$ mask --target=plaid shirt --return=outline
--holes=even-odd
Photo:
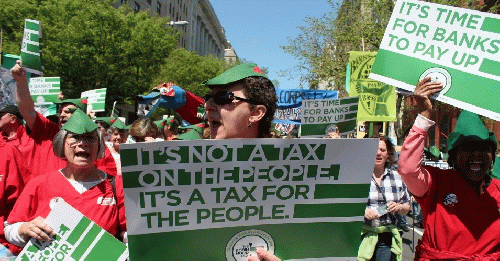
[[[381,185],[379,186],[372,176],[367,206],[370,208],[375,210],[386,205],[392,201],[403,204],[411,201],[406,186],[402,180],[401,176],[394,170],[386,168],[381,178]],[[369,220],[365,219],[364,223],[369,226],[391,225],[390,224],[396,225],[396,218],[394,214],[388,213],[383,215],[378,219]]]

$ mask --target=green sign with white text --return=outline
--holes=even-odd
[[[51,202],[51,211],[45,221],[56,233],[53,240],[49,241],[39,241],[32,238],[18,256],[16,261],[45,260],[63,260],[67,261],[88,260],[94,260],[125,261],[128,256],[127,246],[89,219],[84,216],[77,210],[67,203],[61,198],[53,198]]]
[[[356,260],[374,159],[378,146],[377,139],[235,139],[226,140],[170,141],[166,142],[123,144],[120,151],[124,183],[129,250],[131,260],[221,260],[242,261],[254,253],[256,248],[261,247],[271,251],[283,260]]]
[[[103,89],[98,89],[86,91],[81,93],[81,97],[87,97],[87,111],[101,112],[105,111],[105,105],[106,93],[107,89],[105,88],[101,88]]]
[[[371,79],[381,81],[412,92],[419,80],[430,76],[432,81],[438,81],[443,83],[443,90],[433,98],[452,105],[496,120],[500,120],[500,51],[500,16],[494,14],[414,0],[399,0],[396,4],[387,28],[370,75]]]
[[[301,136],[327,137],[329,132],[338,129],[340,135],[344,135],[356,131],[357,123],[358,101],[358,97],[351,97],[347,98],[318,100],[302,100]]]
[[[41,51],[40,51],[42,35],[41,30],[41,25],[39,21],[29,19],[25,19],[25,24],[22,44],[21,47],[21,55],[20,53],[22,67],[25,67],[26,71],[35,74],[42,75],[43,68],[41,62]]]
[[[29,79],[29,86],[30,94],[35,105],[45,105],[52,104],[58,100],[58,94],[60,91],[60,77],[38,77]]]

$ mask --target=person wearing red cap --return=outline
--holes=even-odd
[[[20,61],[17,61],[15,66],[10,70],[17,86],[17,97],[16,97],[20,112],[26,123],[30,138],[35,142],[32,148],[31,156],[27,159],[28,166],[34,177],[41,175],[51,170],[56,170],[64,167],[66,162],[56,157],[52,151],[52,141],[55,135],[59,130],[67,121],[72,114],[71,109],[78,108],[86,112],[86,103],[85,99],[68,99],[58,102],[59,106],[59,119],[58,124],[51,121],[36,111],[31,97],[27,83],[26,72],[20,65]],[[96,161],[96,166],[100,169],[111,175],[116,175],[116,165],[109,151],[104,158]]]
[[[455,129],[448,137],[447,141],[449,152],[448,162],[452,168],[444,170],[439,168],[421,165],[423,158],[424,146],[428,130],[435,123],[429,119],[432,112],[433,107],[429,97],[442,89],[442,83],[432,82],[428,76],[417,84],[414,94],[421,111],[407,137],[401,151],[399,161],[399,172],[407,186],[422,208],[424,233],[416,248],[415,259],[420,261],[435,260],[500,260],[500,180],[490,177],[490,172],[494,162],[494,157],[497,147],[497,141],[494,134],[488,131],[477,114],[464,110],[460,114]]]

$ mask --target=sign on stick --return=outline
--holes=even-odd
[[[98,89],[86,91],[81,93],[81,97],[87,97],[87,111],[89,112],[93,111],[94,112],[100,112],[105,111],[105,101],[107,88],[103,88],[102,89]]]
[[[39,21],[29,19],[25,19],[25,25],[23,39],[21,47],[21,62],[22,66],[26,68],[26,71],[39,75],[43,75],[43,68],[41,62],[41,53],[40,48],[42,36],[41,29],[41,25]]]

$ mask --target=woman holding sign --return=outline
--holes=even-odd
[[[415,260],[500,260],[500,181],[491,177],[490,172],[492,168],[497,147],[497,141],[494,134],[488,131],[477,115],[467,111],[462,111],[457,122],[455,129],[449,136],[447,141],[449,152],[448,161],[452,169],[443,170],[438,168],[421,165],[423,154],[424,145],[428,129],[435,123],[429,119],[432,114],[433,107],[429,97],[441,90],[443,84],[432,82],[428,76],[417,84],[414,94],[420,107],[420,112],[409,134],[405,140],[400,156],[399,170],[410,191],[421,206],[423,215],[423,224],[425,231],[418,245]]]
[[[83,111],[76,109],[66,123],[54,138],[53,145],[54,154],[66,161],[66,167],[56,171],[51,171],[44,175],[36,177],[29,182],[21,194],[8,218],[5,233],[8,241],[19,246],[25,245],[30,238],[47,241],[55,234],[55,229],[48,226],[44,221],[51,210],[51,203],[61,200],[65,201],[111,234],[120,237],[126,232],[123,187],[121,177],[117,175],[116,180],[109,179],[107,174],[95,167],[94,162],[99,158],[104,156],[105,145],[101,134],[97,126]]]
[[[277,96],[272,82],[266,78],[260,69],[256,64],[241,64],[230,69],[218,76],[205,82],[205,85],[211,89],[211,93],[205,97],[205,107],[210,127],[211,139],[217,139],[248,138],[258,138],[269,137],[271,124],[277,104]],[[256,250],[256,256],[250,256],[247,260],[252,261],[264,260],[265,261],[279,261],[279,259],[271,253],[260,248]]]
[[[409,212],[410,206],[409,202],[410,198],[401,177],[396,171],[391,169],[394,161],[394,157],[395,149],[388,137],[383,136],[379,138],[379,146],[376,157],[369,193],[368,204],[365,210],[365,217],[362,235],[362,239],[358,254],[358,260],[401,260],[402,254],[402,238],[396,225],[397,221],[395,214],[404,216]]]

